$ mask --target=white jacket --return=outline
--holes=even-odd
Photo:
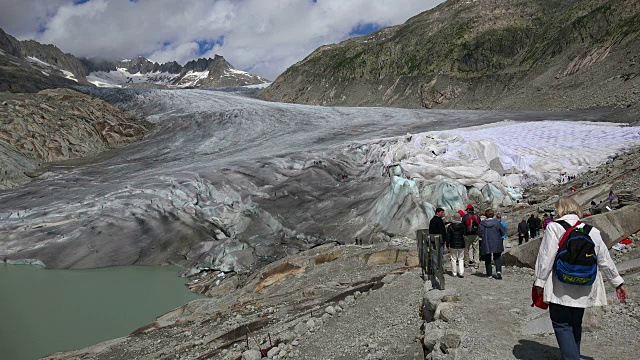
[[[603,279],[610,281],[615,288],[624,282],[619,274],[606,246],[603,241],[599,229],[593,228],[589,234],[594,243],[598,261],[597,279],[592,286],[584,286],[567,284],[558,280],[552,270],[558,249],[559,241],[566,230],[559,223],[551,222],[546,227],[536,262],[535,271],[536,279],[534,285],[544,288],[544,302],[558,304],[572,307],[583,308],[607,305],[607,299]],[[564,220],[572,226],[579,220],[578,215],[568,214],[557,220]],[[578,228],[585,226],[581,224]]]

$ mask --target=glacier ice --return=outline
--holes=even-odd
[[[0,193],[0,231],[5,234],[0,245],[0,259],[39,259],[49,267],[80,268],[133,264],[175,263],[242,272],[267,260],[326,241],[352,242],[357,235],[367,242],[387,239],[395,235],[414,237],[416,229],[426,227],[437,206],[451,211],[463,208],[468,202],[507,206],[520,197],[522,187],[532,181],[555,181],[560,171],[575,173],[606,160],[608,156],[640,142],[638,128],[609,124],[578,121],[598,113],[565,112],[559,113],[417,110],[382,108],[337,108],[271,103],[232,93],[201,90],[102,89],[84,90],[143,116],[156,124],[154,132],[136,144],[104,154],[87,165],[52,165],[47,175],[23,187]],[[593,141],[582,141],[592,135]]]

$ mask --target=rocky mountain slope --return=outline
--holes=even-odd
[[[60,87],[69,87],[81,84],[89,85],[85,78],[86,70],[80,61],[70,54],[65,54],[53,45],[43,45],[33,41],[18,41],[0,29],[0,91],[21,92],[36,92],[44,89]]]
[[[103,87],[152,87],[205,88],[219,88],[266,84],[268,80],[258,76],[236,69],[221,56],[217,55],[213,58],[202,58],[190,61],[183,66],[174,61],[164,64],[154,63],[141,56],[133,60],[117,61],[109,61],[94,59],[81,59],[89,73],[88,79],[92,84]]]
[[[359,106],[377,106],[473,109],[567,109],[600,107],[625,108],[632,114],[639,114],[640,86],[639,67],[640,35],[640,5],[637,1],[614,0],[505,0],[449,0],[433,9],[415,16],[402,25],[383,29],[372,34],[319,48],[303,60],[289,68],[260,96],[267,100],[324,105]]]
[[[41,176],[46,169],[46,164],[57,161],[77,159],[95,155],[108,149],[122,146],[141,139],[148,130],[151,124],[134,118],[103,101],[69,89],[48,89],[35,94],[16,94],[5,92],[0,94],[0,190],[12,188],[29,182],[32,177]]]
[[[77,58],[71,54],[66,54],[53,45],[45,45],[32,40],[20,41],[0,29],[0,91],[23,92],[36,92],[47,88],[66,87],[81,85],[91,85],[111,87],[141,87],[164,88],[171,87],[184,88],[188,87],[213,88],[236,87],[269,83],[264,78],[236,69],[221,56],[217,55],[213,58],[193,60],[182,66],[175,61],[163,64],[154,63],[141,56],[133,60],[118,61],[95,59]]]

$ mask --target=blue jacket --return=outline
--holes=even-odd
[[[494,218],[490,218],[482,221],[478,229],[478,234],[482,240],[480,247],[480,254],[483,255],[494,253],[500,253],[504,252],[503,235],[505,235],[506,231],[498,219]]]
[[[506,232],[508,229],[508,227],[505,221],[503,220],[502,219],[501,224],[504,227],[505,231]],[[506,233],[502,236],[504,237],[501,238],[506,239],[507,237]]]

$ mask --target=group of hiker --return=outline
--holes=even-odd
[[[539,236],[549,223],[553,221],[553,217],[549,214],[547,212],[544,216],[544,220],[537,216],[537,217],[532,213],[529,218],[523,218],[521,222],[519,223],[517,228],[518,232],[518,240],[520,245],[529,241],[529,240]]]
[[[506,225],[492,209],[487,209],[483,215],[484,219],[475,213],[473,205],[469,204],[466,209],[466,213],[461,210],[453,215],[449,224],[445,225],[444,218],[445,210],[437,207],[435,215],[430,221],[429,230],[430,234],[439,234],[444,239],[443,243],[450,255],[452,272],[452,276],[464,277],[465,268],[471,267],[478,268],[481,260],[485,261],[486,276],[502,280],[502,260],[501,256],[504,251],[504,246],[503,242],[506,237]],[[495,265],[496,272],[493,276],[493,264]]]
[[[627,291],[598,229],[580,222],[583,214],[578,203],[569,197],[562,197],[555,203],[556,221],[547,213],[544,221],[532,215],[518,224],[519,243],[537,236],[540,230],[544,230],[535,266],[535,280],[532,286],[532,306],[548,309],[551,321],[562,358],[566,360],[579,360],[582,331],[582,320],[586,308],[607,305],[607,300],[603,280],[609,281],[616,290],[616,294],[620,302],[625,303],[627,296]],[[464,277],[464,268],[471,266],[478,268],[479,259],[484,260],[486,271],[485,275],[490,278],[502,279],[502,256],[507,227],[498,214],[492,209],[484,210],[482,218],[475,213],[474,208],[471,204],[466,207],[466,213],[461,210],[453,215],[449,224],[444,223],[445,210],[437,207],[435,216],[430,221],[429,230],[430,234],[439,234],[444,240],[442,246],[447,248],[451,255],[452,276]],[[494,276],[492,262],[496,270]]]

